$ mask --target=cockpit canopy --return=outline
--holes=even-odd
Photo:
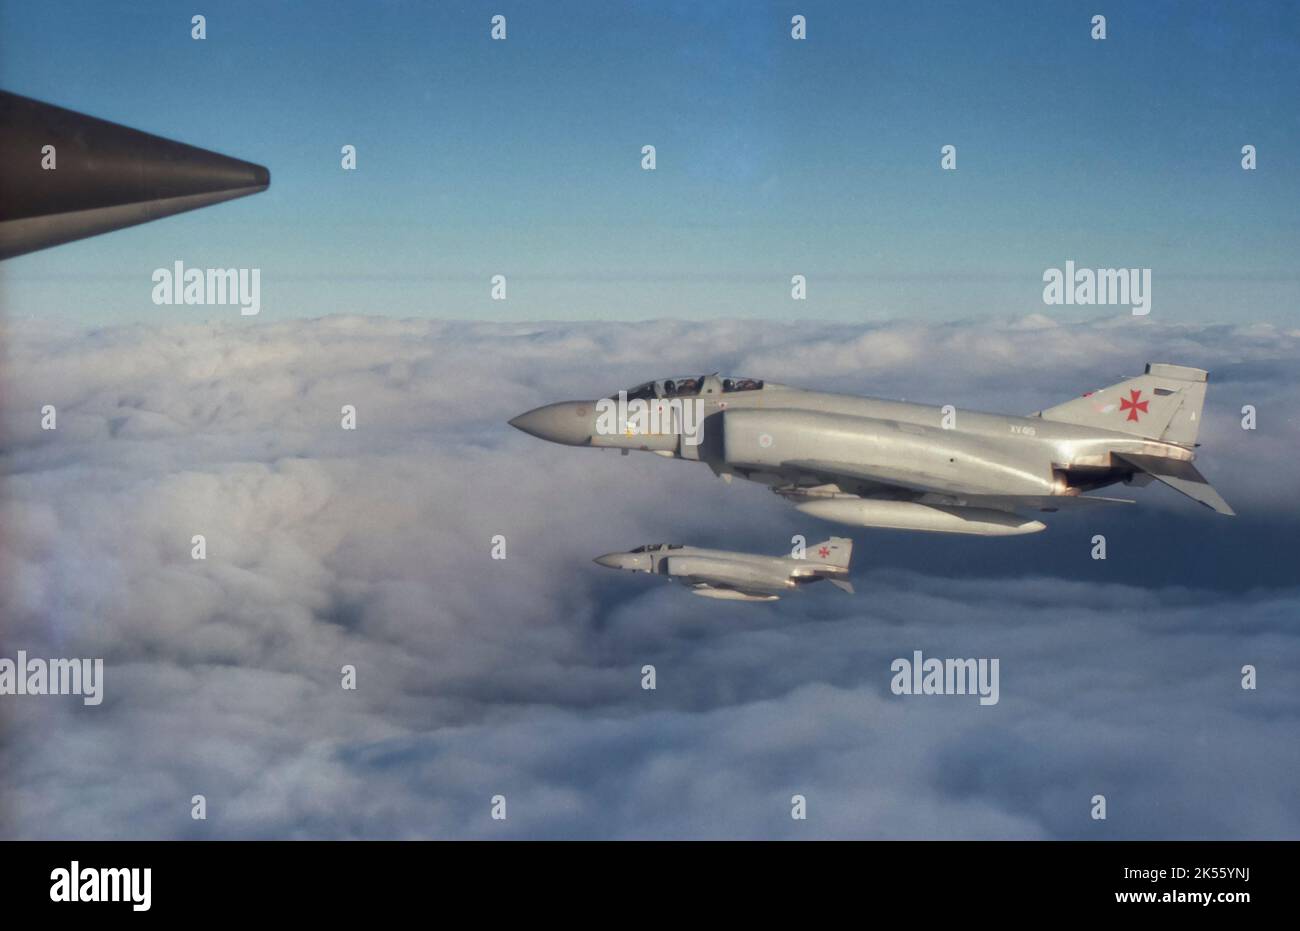
[[[646,382],[627,390],[627,400],[649,400],[659,398],[686,397],[745,391],[760,390],[765,386],[762,380],[744,377],[722,376],[715,374],[704,376],[684,376]],[[611,399],[617,399],[617,392]]]
[[[629,552],[634,553],[641,553],[658,552],[664,550],[675,550],[682,549],[684,545],[676,544],[664,544],[651,544],[639,546]]]

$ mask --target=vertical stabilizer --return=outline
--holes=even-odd
[[[1091,392],[1079,398],[1042,411],[1036,414],[1046,420],[1101,428],[1190,447],[1195,446],[1207,384],[1207,372],[1201,369],[1171,364],[1149,363],[1143,375]]]

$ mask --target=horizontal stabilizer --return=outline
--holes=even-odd
[[[1154,456],[1114,453],[1113,457],[1130,465],[1162,482],[1177,491],[1222,514],[1234,516],[1235,512],[1190,461]]]
[[[827,580],[833,585],[843,591],[851,595],[855,593],[852,583],[846,580],[831,578]]]

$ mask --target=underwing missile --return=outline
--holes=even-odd
[[[257,193],[270,186],[268,168],[0,90],[0,260]]]

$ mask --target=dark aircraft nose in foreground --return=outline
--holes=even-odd
[[[0,90],[0,260],[260,192],[269,186],[269,171],[265,167],[184,144]]]
[[[533,436],[559,444],[580,446],[589,444],[595,418],[593,401],[571,401],[552,404],[537,408],[522,414],[509,421],[510,425]]]

